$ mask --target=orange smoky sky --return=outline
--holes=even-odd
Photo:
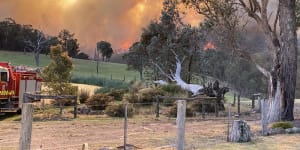
[[[8,17],[15,19],[17,23],[24,24],[30,24],[34,27],[42,30],[50,35],[58,35],[58,32],[63,29],[67,29],[73,33],[75,33],[75,37],[79,40],[81,52],[82,51],[92,55],[97,41],[105,40],[111,43],[114,50],[120,51],[128,49],[133,42],[138,41],[143,28],[147,26],[151,20],[157,20],[159,17],[161,12],[163,0],[0,0],[0,19],[2,20]],[[184,17],[185,22],[196,25],[201,21],[201,17],[194,13],[189,13]]]

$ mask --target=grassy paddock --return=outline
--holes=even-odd
[[[73,59],[74,68],[73,72],[73,76],[81,77],[85,77],[86,78],[94,76],[98,76],[109,79],[118,80],[124,80],[124,75],[126,81],[131,81],[139,78],[138,73],[139,72],[133,71],[131,71],[127,70],[127,68],[126,64],[122,64],[105,62],[100,62],[99,67],[99,74],[96,73],[96,62],[94,61],[89,60]],[[21,52],[0,51],[0,60],[6,62],[4,61],[9,62],[15,65],[23,65],[33,67],[35,66],[34,57],[32,53],[27,53],[25,54]],[[48,54],[48,56],[44,55],[40,55],[40,66],[43,67],[50,63],[51,61]]]

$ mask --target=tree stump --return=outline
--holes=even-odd
[[[251,141],[251,136],[250,127],[251,126],[247,125],[246,121],[242,120],[234,120],[232,127],[231,133],[230,133],[229,137],[229,141],[232,142],[247,142]]]

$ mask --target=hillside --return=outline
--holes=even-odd
[[[134,80],[136,77],[138,80],[138,73],[135,71],[131,71],[127,70],[127,68],[126,64],[111,63],[105,62],[100,62],[99,69],[100,71],[99,76],[102,77],[111,78],[116,79],[123,80],[125,75],[127,81]],[[15,65],[22,65],[34,67],[34,58],[32,54],[30,53],[26,53],[26,54],[18,52],[2,51],[0,51],[0,61],[6,61],[11,63]],[[96,62],[89,60],[73,59],[74,65],[73,77],[74,76],[85,76],[83,77],[97,76],[96,69]],[[50,63],[51,59],[50,61],[49,54],[48,56],[44,55],[40,55],[40,63],[41,67],[43,67]]]

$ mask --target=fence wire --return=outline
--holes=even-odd
[[[192,111],[186,119],[186,129],[185,133],[186,139],[186,149],[205,149],[221,143],[226,143],[228,135],[228,128],[231,129],[231,122],[236,119],[251,121],[252,125],[260,126],[260,113],[256,113],[247,103],[241,104],[241,110],[240,114],[237,114],[237,106],[234,107],[229,104],[224,105],[224,110],[220,110],[216,116],[215,107],[210,103],[200,102],[202,103],[192,102],[187,102],[187,112]],[[176,141],[176,115],[172,114],[172,111],[176,113],[176,103],[170,102],[160,102],[158,105],[155,101],[148,103],[127,103],[134,116],[128,118],[128,143],[139,143],[135,146],[142,148],[146,147],[175,149]],[[57,120],[73,120],[74,106],[63,106],[63,112],[59,118],[59,106],[47,105],[45,107],[35,106],[34,119],[38,121]],[[99,110],[91,110],[90,107],[106,107],[113,106],[116,104],[96,105],[86,105],[82,104],[77,106],[78,118],[83,120],[88,119],[97,120],[101,122],[108,122],[114,124],[122,124],[123,116],[115,118],[107,115],[105,109]],[[51,144],[41,144],[37,141],[33,139],[32,144],[33,149],[57,150],[62,149],[76,150],[82,148],[83,141],[80,139],[76,140],[72,139],[72,144]],[[115,136],[110,136],[104,141],[98,141],[94,139],[89,142],[89,148],[97,150],[105,147],[110,148],[122,145],[123,137],[123,133],[121,132]],[[12,138],[10,139],[0,140],[0,149],[17,149],[18,142],[18,138]],[[259,136],[259,132],[256,128],[253,132],[253,137],[255,138]],[[61,133],[56,133],[66,139],[71,138]],[[116,129],[120,131],[123,131],[112,126],[112,129],[106,128],[112,132]],[[60,143],[59,139],[51,142],[56,143]],[[0,139],[4,139],[4,138],[0,131]],[[126,104],[121,104],[123,109]],[[101,130],[102,126],[98,126],[99,130]],[[230,108],[230,115],[229,113],[228,108]],[[118,127],[122,127],[122,125],[118,125]],[[111,143],[108,141],[116,141]],[[206,108],[211,107],[210,110]],[[296,109],[295,111],[300,111]],[[85,137],[80,137],[84,139]]]

